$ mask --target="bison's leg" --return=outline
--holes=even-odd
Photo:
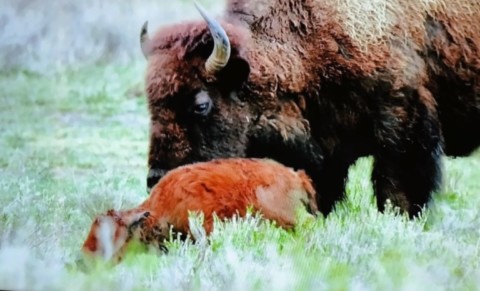
[[[337,146],[332,155],[325,157],[325,160],[323,170],[318,179],[317,190],[318,196],[317,198],[320,211],[325,215],[329,214],[333,209],[336,203],[344,198],[345,194],[344,190],[347,178],[349,168],[358,158],[358,157],[370,154],[368,150],[368,142],[360,139],[355,140],[350,140]]]
[[[402,92],[398,92],[383,104],[375,128],[378,145],[374,156],[375,160],[372,176],[377,200],[377,205],[380,211],[384,210],[387,199],[395,206],[406,212],[412,217],[418,214],[422,207],[426,205],[433,191],[438,190],[441,180],[441,171],[442,141],[440,128],[434,104],[429,93],[421,90],[417,91],[410,90]]]
[[[464,156],[469,155],[480,146],[480,77],[476,78],[478,84],[474,91],[465,85],[447,81],[440,83],[439,102],[439,117],[441,121],[443,134],[445,142],[445,154],[453,156]]]
[[[441,172],[439,164],[441,150],[432,149],[432,152],[419,151],[415,153],[398,156],[387,153],[382,153],[375,156],[375,160],[374,169],[372,175],[373,177],[378,209],[383,212],[387,199],[389,199],[393,206],[399,207],[403,212],[407,212],[411,217],[415,216],[429,200],[432,191],[437,190],[441,176]]]

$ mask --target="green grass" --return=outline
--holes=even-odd
[[[71,290],[150,290],[202,289],[227,290],[425,290],[477,290],[480,282],[480,155],[455,159],[445,158],[445,188],[436,195],[426,215],[419,220],[410,221],[389,211],[383,215],[376,211],[370,179],[372,161],[369,157],[361,159],[350,169],[346,200],[326,219],[320,217],[313,223],[306,222],[294,231],[288,232],[252,217],[227,223],[217,223],[215,231],[209,239],[201,239],[196,244],[173,241],[169,244],[170,253],[160,255],[144,250],[131,251],[123,263],[113,268],[101,264],[86,271],[72,264],[89,229],[92,217],[108,208],[128,208],[136,205],[145,199],[146,156],[148,144],[148,115],[142,87],[145,62],[130,65],[94,67],[45,76],[22,72],[0,73],[0,236],[0,289]]]

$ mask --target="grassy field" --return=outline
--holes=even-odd
[[[412,221],[388,211],[382,215],[376,211],[370,179],[372,161],[369,157],[361,159],[350,170],[346,198],[328,218],[319,217],[315,222],[302,224],[294,231],[287,232],[253,217],[226,223],[218,223],[212,236],[195,244],[171,241],[168,254],[159,254],[139,248],[131,250],[123,263],[112,268],[101,264],[85,269],[74,264],[94,216],[109,208],[126,208],[135,206],[146,198],[145,183],[148,140],[148,114],[142,89],[145,64],[138,47],[137,31],[145,19],[152,21],[152,26],[188,17],[194,14],[192,7],[184,8],[181,0],[164,9],[152,0],[136,0],[134,12],[129,6],[102,7],[102,1],[89,0],[77,7],[66,0],[55,2],[56,7],[39,0],[0,1],[0,49],[0,220],[0,289],[33,290],[300,290],[480,290],[480,151],[468,158],[445,158],[445,182],[442,191],[436,194],[428,211],[420,220]],[[75,34],[69,34],[73,26],[77,29]]]
[[[243,221],[219,224],[208,245],[172,242],[168,256],[144,251],[133,251],[124,263],[113,268],[101,266],[86,271],[72,265],[94,215],[108,208],[125,208],[134,206],[146,197],[145,186],[148,122],[145,100],[141,90],[144,62],[124,66],[99,66],[47,76],[21,72],[2,73],[0,80],[0,178],[0,231],[2,240],[0,247],[0,288],[15,289],[84,290],[104,288],[113,290],[162,289],[245,289],[304,290],[421,290],[427,287],[448,290],[476,290],[480,283],[480,159],[478,154],[468,158],[445,159],[446,179],[444,190],[436,196],[426,216],[416,221],[409,221],[390,212],[383,214],[376,212],[369,178],[372,160],[368,158],[361,159],[350,171],[347,200],[338,206],[338,210],[326,219],[320,217],[315,223],[303,225],[293,232],[287,232],[253,218]]]

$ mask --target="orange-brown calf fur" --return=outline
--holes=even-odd
[[[315,192],[308,176],[302,171],[295,171],[271,160],[243,159],[224,159],[184,166],[173,170],[166,174],[153,189],[148,199],[136,208],[124,211],[116,211],[110,210],[104,215],[97,217],[94,222],[83,246],[85,252],[110,258],[120,253],[133,235],[145,243],[161,246],[163,241],[168,235],[170,226],[176,232],[189,234],[188,211],[202,212],[204,216],[204,227],[208,235],[212,231],[214,214],[221,219],[233,218],[234,214],[244,218],[248,207],[261,213],[263,217],[274,221],[283,228],[292,228],[296,222],[296,211],[298,207],[305,207],[314,215],[317,211],[317,206],[315,198]],[[102,239],[101,227],[102,219],[111,225],[105,224],[103,232],[111,232],[110,239]],[[104,251],[108,244],[112,244],[110,254],[106,255]]]

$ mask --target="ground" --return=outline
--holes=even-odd
[[[137,0],[133,6],[127,1],[106,5],[104,1],[88,0],[75,2],[59,0],[52,4],[39,0],[5,1],[0,13],[0,50],[0,206],[0,289],[31,290],[153,290],[199,289],[226,290],[424,290],[426,286],[436,290],[477,290],[480,283],[480,152],[465,158],[444,158],[445,182],[442,190],[436,193],[428,211],[419,220],[411,221],[390,211],[382,215],[376,210],[370,178],[372,158],[361,158],[350,170],[346,198],[328,218],[319,217],[315,222],[305,222],[293,231],[285,231],[254,217],[216,225],[216,229],[207,243],[200,233],[198,244],[170,241],[168,254],[160,254],[137,247],[130,250],[124,262],[116,267],[100,264],[75,264],[94,215],[111,208],[130,208],[146,199],[145,178],[147,173],[148,117],[145,97],[142,90],[145,65],[138,43],[138,31],[144,20],[150,20],[152,31],[160,24],[196,14],[189,1],[172,2],[167,9],[153,0]]]
[[[127,65],[91,67],[45,76],[15,71],[0,74],[0,201],[2,208],[0,215],[0,288],[15,289],[85,290],[100,287],[113,290],[174,289],[265,289],[272,286],[277,290],[305,289],[374,290],[411,290],[431,286],[441,290],[474,290],[480,283],[479,249],[480,241],[480,154],[458,159],[445,158],[445,184],[443,190],[436,194],[426,215],[413,222],[392,212],[381,214],[376,211],[369,178],[372,158],[361,158],[351,170],[347,187],[348,196],[326,220],[322,216],[314,223],[307,223],[290,232],[260,222],[257,218],[220,224],[207,245],[172,241],[169,254],[158,254],[140,249],[133,249],[124,263],[113,268],[101,264],[86,271],[74,263],[94,215],[110,208],[129,208],[145,200],[146,153],[148,144],[148,119],[146,103],[141,89],[144,61]]]

